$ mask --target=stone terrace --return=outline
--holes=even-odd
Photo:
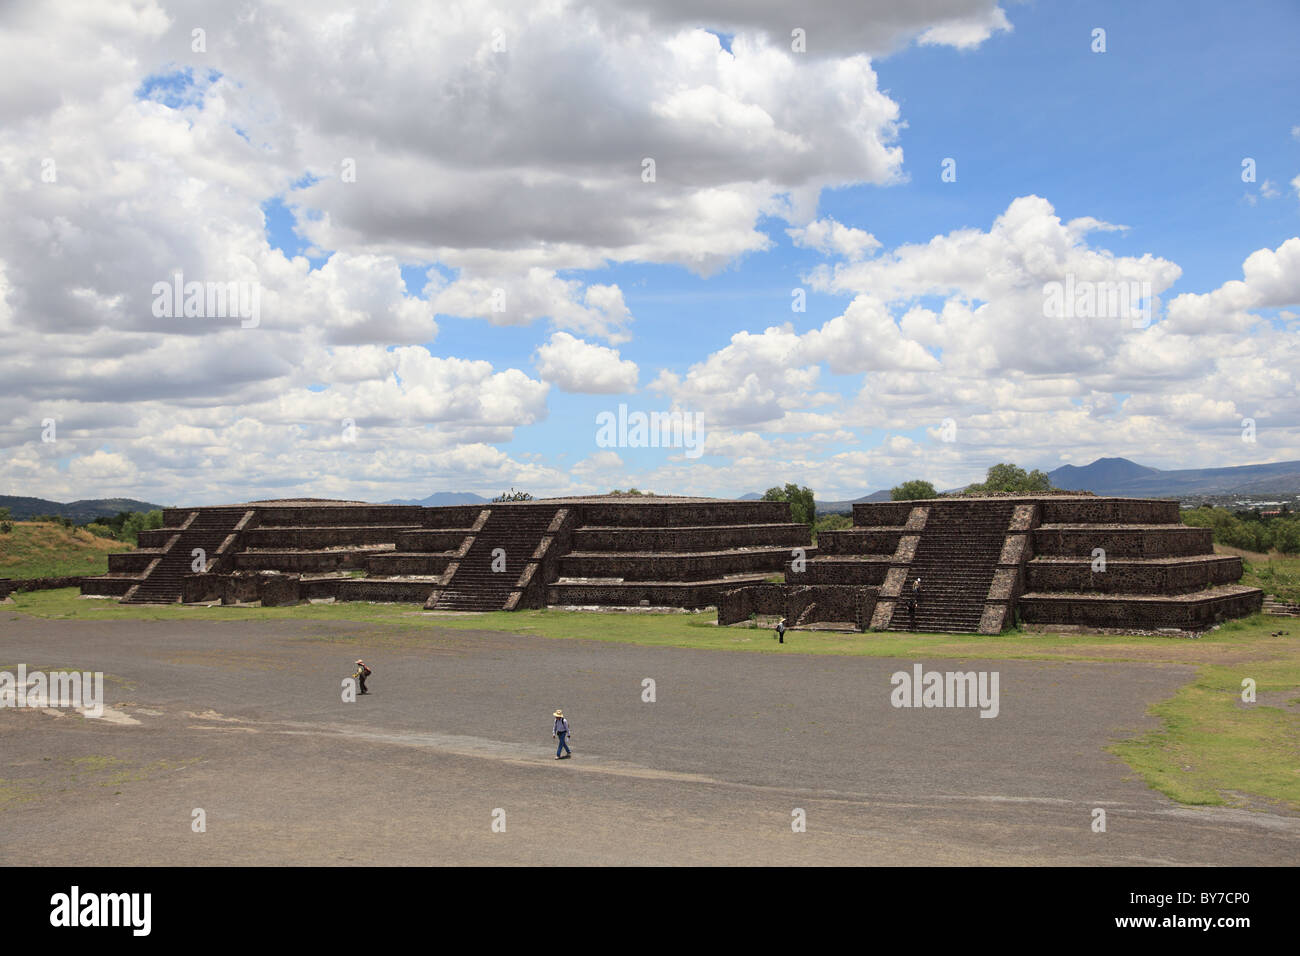
[[[561,605],[647,605],[694,608],[717,604],[720,591],[778,574],[795,547],[808,548],[809,529],[791,522],[788,503],[652,496],[601,496],[432,508],[307,499],[268,501],[191,509],[165,509],[163,529],[142,533],[139,550],[110,557],[110,574],[83,581],[82,593],[113,596],[136,602],[205,602],[282,604],[311,599],[411,602],[448,610],[494,610]]]
[[[854,528],[819,535],[817,555],[786,565],[786,587],[727,593],[719,607],[719,623],[727,624],[758,613],[784,616],[793,624],[840,622],[882,630],[997,633],[1015,622],[1138,629],[1159,628],[1198,629],[1261,609],[1263,592],[1237,584],[1242,574],[1241,559],[1214,555],[1210,530],[1181,526],[1177,501],[1061,495],[1037,497],[948,498],[854,505]],[[919,577],[923,583],[914,618],[908,607],[913,580]]]

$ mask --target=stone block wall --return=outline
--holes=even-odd
[[[1165,500],[1085,497],[1077,498],[1046,496],[1039,499],[1041,522],[1045,524],[1064,523],[1109,524],[1180,524],[1179,502],[1175,500]]]
[[[1092,559],[1038,558],[1026,565],[1028,590],[1053,592],[1066,591],[1155,594],[1184,593],[1238,581],[1242,574],[1241,558],[1234,556],[1207,556],[1191,559],[1107,560],[1104,571],[1093,571]]]
[[[108,558],[108,569],[111,574],[134,574],[146,570],[151,562],[160,555],[161,551],[150,549],[115,553],[109,553]]]
[[[1042,555],[1091,557],[1095,548],[1103,549],[1108,561],[1118,558],[1153,558],[1209,554],[1213,553],[1212,529],[1181,526],[1163,528],[1119,527],[1100,525],[1095,527],[1077,528],[1043,525],[1033,532],[1034,552]]]
[[[249,549],[278,551],[295,550],[316,550],[332,548],[353,548],[360,545],[395,545],[399,534],[414,529],[412,525],[384,525],[320,527],[308,526],[295,528],[281,527],[268,527],[263,525],[244,533],[244,546]]]
[[[696,609],[717,605],[721,593],[736,585],[727,583],[634,582],[626,584],[572,583],[558,581],[547,588],[547,604],[554,606],[635,606],[672,607]]]
[[[1099,595],[1042,596],[1030,593],[1021,598],[1019,608],[1021,619],[1029,624],[1070,625],[1109,628],[1131,628],[1150,629],[1165,628],[1196,629],[1208,627],[1221,621],[1256,613],[1262,608],[1262,593],[1257,589],[1228,587],[1181,596],[1129,595],[1123,597]]]
[[[692,581],[713,580],[728,574],[762,571],[779,573],[791,554],[787,548],[755,549],[711,554],[639,554],[629,553],[569,554],[559,560],[560,573],[565,577],[612,578],[642,581]]]
[[[12,593],[42,590],[49,590],[73,587],[80,587],[84,579],[80,576],[61,576],[55,577],[24,579],[0,579],[0,601]]]
[[[853,522],[856,527],[875,527],[904,526],[909,519],[914,503],[909,501],[881,502],[857,503],[852,506]]]
[[[401,531],[397,533],[395,549],[400,552],[452,552],[459,548],[475,522],[471,521],[462,528],[426,529],[410,531]]]
[[[893,554],[906,531],[901,523],[896,530],[852,529],[819,532],[817,543],[819,555],[856,555]]]
[[[721,591],[718,600],[718,625],[724,626],[748,620],[752,615],[785,616],[786,596],[790,588],[781,584],[757,584]]]
[[[770,545],[782,545],[792,547],[809,547],[811,530],[805,524],[753,524],[749,525],[724,525],[709,527],[631,527],[619,529],[594,526],[578,527],[573,533],[573,549],[579,551],[604,552],[645,552],[650,553],[701,552]]]
[[[752,501],[744,502],[723,501],[711,502],[674,502],[670,500],[641,499],[634,503],[587,503],[575,506],[579,512],[578,519],[582,527],[650,527],[743,524],[784,524],[790,521],[789,503]]]
[[[824,585],[794,586],[775,584],[758,584],[727,590],[721,593],[718,600],[718,624],[722,626],[748,621],[753,614],[784,617],[790,627],[821,623],[840,623],[863,624],[871,619],[875,604],[877,588],[849,585]]]
[[[846,556],[840,555],[824,555],[816,549],[811,549],[807,559],[802,565],[803,571],[794,570],[794,562],[786,562],[784,569],[786,582],[793,585],[836,584],[883,585],[893,558],[887,555]]]

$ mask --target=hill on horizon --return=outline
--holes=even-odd
[[[431,507],[470,504],[488,503],[489,499],[474,493],[456,492],[437,492],[423,499],[395,499],[382,502],[383,504]]]
[[[852,505],[856,503],[888,501],[892,499],[889,490],[879,490],[854,499],[829,501],[813,500],[817,514],[844,513],[851,513]],[[744,501],[761,500],[763,495],[754,491],[741,496],[737,500]]]
[[[0,508],[9,507],[13,520],[26,520],[37,515],[53,515],[69,518],[78,523],[86,523],[97,517],[113,517],[122,512],[144,512],[161,509],[165,506],[127,498],[84,499],[68,503],[62,503],[42,498],[0,495]]]
[[[1059,489],[1091,491],[1096,494],[1129,497],[1173,497],[1182,495],[1279,494],[1300,494],[1300,461],[1275,462],[1214,468],[1163,470],[1141,465],[1124,458],[1100,458],[1085,466],[1066,465],[1049,472],[1052,485]]]

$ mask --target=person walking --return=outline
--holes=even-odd
[[[368,693],[366,686],[366,679],[372,674],[372,670],[366,665],[362,659],[358,659],[355,663],[358,668],[358,670],[355,676],[359,685],[359,693],[363,695]]]
[[[776,627],[776,632],[779,643],[784,643],[784,633],[787,631],[786,618],[781,618]]]
[[[569,724],[562,711],[558,710],[554,712],[553,738],[558,738],[556,760],[562,759],[562,751],[567,757],[572,755],[566,739],[570,734]]]

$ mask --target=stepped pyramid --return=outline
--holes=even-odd
[[[869,626],[877,630],[995,634],[1016,622],[1136,629],[1163,628],[1195,629],[1260,610],[1263,592],[1238,584],[1243,569],[1239,557],[1214,555],[1211,530],[1181,525],[1177,501],[1046,494],[1035,497],[943,498],[914,501],[854,504],[852,529],[820,533],[815,557],[787,564],[784,589],[730,593],[719,607],[719,623],[732,623],[756,612],[784,616],[792,623],[839,622],[861,625],[870,605]],[[913,616],[910,606],[912,584],[918,576],[923,583]]]

